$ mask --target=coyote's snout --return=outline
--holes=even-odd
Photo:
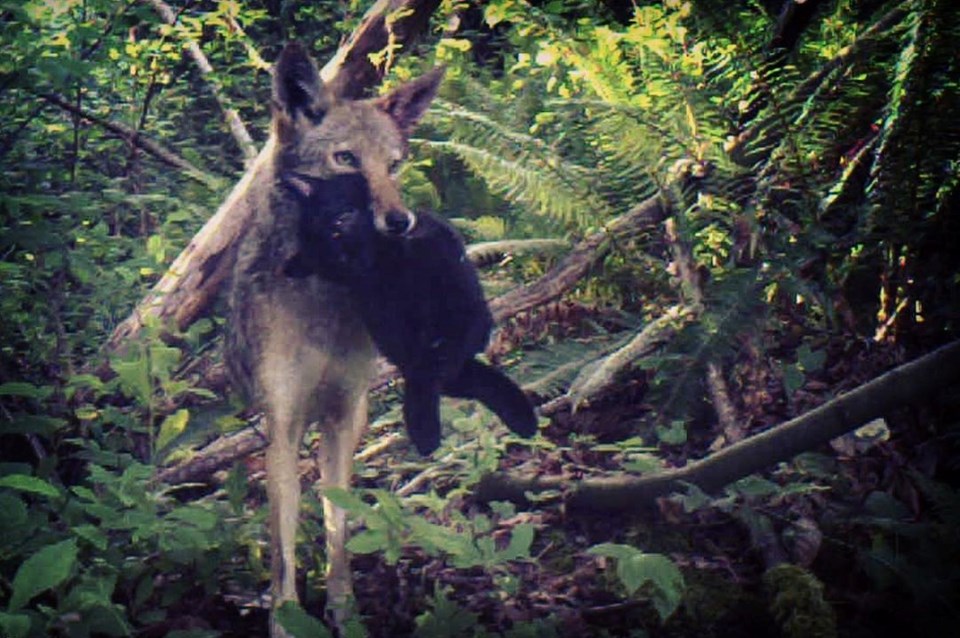
[[[274,67],[271,157],[267,170],[251,183],[244,197],[253,214],[253,225],[240,244],[230,297],[230,329],[226,357],[235,384],[266,417],[270,443],[266,454],[273,606],[297,599],[295,546],[300,490],[296,461],[305,424],[318,421],[323,436],[318,460],[324,486],[348,486],[353,452],[367,420],[366,395],[375,352],[347,288],[317,275],[295,280],[283,275],[283,265],[296,250],[299,217],[294,203],[298,195],[312,192],[317,183],[329,183],[334,176],[351,175],[352,179],[332,180],[346,188],[328,195],[337,202],[351,202],[350,182],[361,184],[368,195],[363,198],[378,233],[401,236],[415,227],[416,219],[403,203],[395,176],[407,152],[407,138],[435,95],[443,72],[433,71],[383,97],[367,100],[340,100],[323,85],[314,62],[299,45],[287,45]],[[333,619],[343,619],[352,590],[345,546],[345,513],[324,499],[327,558],[327,608]],[[271,636],[286,635],[272,613]]]

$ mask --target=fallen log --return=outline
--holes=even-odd
[[[954,341],[920,358],[891,370],[877,378],[798,417],[729,446],[703,459],[678,468],[643,476],[625,474],[571,480],[563,477],[528,477],[507,473],[487,474],[478,485],[478,497],[486,501],[505,500],[525,505],[528,493],[560,491],[569,509],[628,512],[642,512],[653,508],[657,498],[682,490],[685,483],[693,484],[709,494],[739,479],[817,447],[895,409],[917,402],[960,381],[960,341]]]

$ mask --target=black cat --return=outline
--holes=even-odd
[[[408,432],[419,453],[427,455],[438,447],[440,440],[439,395],[478,400],[492,410],[511,430],[527,438],[536,432],[537,418],[524,393],[504,373],[475,359],[485,349],[493,324],[475,268],[468,259],[458,233],[446,221],[424,212],[417,215],[414,228],[405,235],[387,236],[374,229],[366,180],[356,172],[322,180],[294,177],[290,183],[299,207],[299,252],[284,266],[284,274],[296,278],[315,274],[347,285],[355,295],[364,323],[382,354],[399,368],[405,380],[404,417]]]

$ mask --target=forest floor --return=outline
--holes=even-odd
[[[955,489],[959,466],[950,460],[950,445],[957,446],[956,432],[930,423],[957,423],[957,402],[908,409],[767,472],[760,489],[731,491],[694,504],[691,494],[659,499],[654,516],[568,512],[559,501],[542,503],[505,518],[494,518],[493,538],[504,545],[513,527],[524,522],[538,529],[528,558],[489,568],[458,568],[414,546],[405,547],[396,563],[388,563],[382,552],[353,556],[358,612],[370,637],[487,635],[538,636],[766,637],[822,635],[804,629],[805,618],[784,616],[763,580],[770,557],[756,542],[764,537],[779,548],[783,559],[810,571],[836,621],[836,635],[854,638],[915,635],[919,626],[932,631],[958,622],[960,499]],[[731,390],[747,436],[784,421],[874,378],[907,358],[901,348],[839,338],[824,344],[825,363],[788,401],[772,362],[751,358],[751,349],[732,367]],[[642,372],[589,410],[556,414],[542,434],[558,446],[549,450],[510,445],[500,467],[531,469],[542,475],[578,476],[617,467],[617,455],[593,447],[635,435],[623,426],[643,416],[647,378]],[[587,552],[599,543],[622,543],[669,556],[683,571],[686,587],[680,608],[662,623],[646,590],[626,597],[608,560]],[[206,626],[229,636],[259,635],[265,625],[265,612],[203,597],[187,601],[178,628]],[[656,453],[674,467],[709,454],[719,435],[706,426],[675,445],[660,444]],[[490,512],[488,507],[466,494],[454,506],[466,513]],[[322,595],[315,592],[304,600],[309,613],[322,615]],[[758,517],[770,523],[767,535],[756,535]],[[367,479],[357,480],[363,487],[383,486]],[[432,488],[444,492],[442,479]],[[314,576],[307,588],[323,581]]]

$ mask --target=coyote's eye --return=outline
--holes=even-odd
[[[333,154],[333,159],[339,166],[357,169],[360,165],[360,161],[351,151],[338,151]]]
[[[402,160],[396,160],[391,162],[388,169],[390,174],[395,175],[399,172],[402,166],[403,162]]]

